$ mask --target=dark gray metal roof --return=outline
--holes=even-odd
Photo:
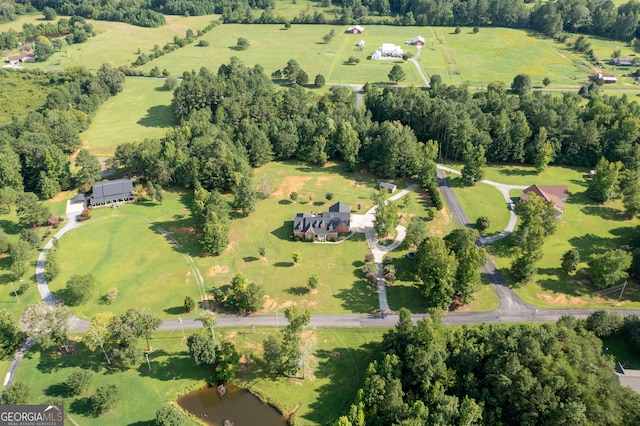
[[[338,202],[331,206],[330,206],[328,210],[329,212],[350,213],[350,207],[345,204],[341,202]]]
[[[133,182],[129,179],[121,179],[112,181],[96,183],[93,187],[91,196],[89,200],[91,204],[107,203],[125,199],[129,199],[133,197]]]

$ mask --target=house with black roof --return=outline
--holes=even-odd
[[[120,179],[116,180],[97,183],[93,186],[91,195],[87,197],[87,207],[99,207],[111,205],[115,203],[129,203],[134,202],[133,183],[130,179]]]
[[[317,213],[297,213],[294,222],[293,236],[309,241],[336,241],[339,233],[350,233],[351,210],[346,204],[339,202],[331,206],[327,212]]]

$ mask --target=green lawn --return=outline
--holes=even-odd
[[[547,76],[553,81],[551,87],[579,87],[593,72],[593,68],[583,56],[572,51],[565,45],[556,42],[536,32],[501,28],[481,28],[477,34],[473,34],[470,28],[462,28],[461,34],[454,34],[453,28],[443,27],[430,27],[431,34],[425,30],[423,35],[427,40],[421,60],[423,68],[430,74],[440,74],[446,84],[458,84],[466,82],[473,86],[485,87],[487,83],[498,80],[510,84],[516,74],[523,73],[530,75],[534,86],[542,86],[542,80]]]
[[[640,308],[640,294],[633,290],[628,291],[618,304],[616,294],[609,298],[595,297],[591,294],[598,290],[589,279],[586,261],[591,254],[598,253],[625,245],[624,237],[640,223],[639,219],[629,219],[624,213],[620,200],[601,204],[594,202],[585,193],[588,183],[586,176],[587,169],[559,167],[550,167],[538,176],[533,167],[496,165],[485,168],[485,177],[492,181],[517,185],[530,185],[534,183],[541,185],[567,185],[570,193],[564,213],[558,221],[556,233],[547,238],[543,247],[543,258],[538,264],[538,273],[531,282],[514,289],[519,296],[532,305],[546,308],[571,307],[608,308],[612,307],[629,308]],[[508,271],[511,264],[509,238],[492,244],[489,248],[497,265],[508,280],[510,279]],[[561,256],[572,247],[578,249],[582,260],[578,274],[568,276],[560,270]],[[465,194],[458,193],[462,203],[467,203]],[[511,197],[519,197],[521,191],[512,191]]]
[[[468,217],[471,224],[475,224],[479,216],[487,216],[491,221],[491,226],[482,235],[491,235],[500,232],[507,226],[509,219],[509,212],[503,196],[496,188],[488,184],[480,183],[473,186],[469,186],[465,184],[460,176],[454,175],[450,175],[447,177]]]
[[[163,204],[147,203],[124,205],[117,209],[106,208],[94,210],[91,219],[59,240],[58,261],[61,271],[60,275],[49,283],[52,291],[59,298],[65,298],[61,292],[70,276],[76,274],[93,274],[98,282],[97,287],[87,303],[71,309],[82,318],[90,318],[97,312],[109,311],[119,314],[133,307],[147,307],[164,318],[185,314],[182,307],[185,296],[191,296],[196,301],[200,300],[200,294],[192,271],[181,253],[177,252],[165,238],[154,230],[155,225],[170,230],[189,219],[180,218],[185,208],[185,197],[191,197],[188,193],[166,192]],[[118,288],[118,300],[107,306],[101,298],[112,288]]]
[[[157,410],[169,401],[175,401],[177,395],[202,386],[206,372],[201,368],[195,367],[188,355],[186,345],[179,332],[162,332],[155,335],[151,341],[150,370],[145,362],[136,368],[124,371],[109,370],[105,368],[104,358],[99,352],[91,353],[79,342],[74,355],[63,355],[49,351],[41,353],[35,348],[27,353],[16,375],[16,381],[26,383],[31,389],[30,403],[46,403],[57,397],[64,397],[67,407],[66,411],[78,424],[87,425],[145,424],[152,421]],[[305,379],[267,379],[262,371],[261,354],[262,342],[274,329],[218,329],[216,334],[234,342],[239,352],[243,355],[241,376],[237,383],[266,398],[283,412],[294,412],[292,420],[301,425],[330,424],[341,414],[346,413],[357,389],[361,386],[366,368],[372,357],[372,344],[379,341],[385,329],[307,329],[302,337],[309,343],[311,355],[306,363]],[[87,413],[87,400],[99,385],[115,384],[121,392],[120,401],[115,409],[97,419]],[[77,367],[93,373],[90,389],[84,394],[74,398],[64,396],[63,380]]]
[[[167,24],[157,28],[144,28],[120,22],[113,22],[89,20],[98,34],[84,43],[67,46],[63,51],[55,53],[46,61],[42,63],[26,64],[25,68],[36,68],[40,67],[61,69],[71,66],[81,65],[96,71],[103,63],[109,63],[115,67],[123,65],[128,66],[138,57],[138,49],[144,52],[150,52],[157,43],[161,47],[168,43],[173,43],[174,36],[184,37],[188,29],[192,29],[194,32],[205,27],[212,21],[218,19],[216,15],[186,17],[165,15]]]
[[[360,267],[368,248],[363,234],[357,234],[340,244],[319,244],[290,240],[293,229],[293,220],[297,212],[323,212],[332,204],[339,201],[347,203],[355,214],[360,203],[362,214],[372,206],[370,195],[378,181],[365,173],[343,174],[341,165],[330,164],[323,169],[296,162],[283,163],[272,163],[255,171],[255,184],[266,182],[270,189],[271,194],[267,199],[258,201],[255,212],[248,217],[233,220],[229,234],[231,243],[219,257],[198,257],[196,261],[204,277],[207,288],[228,284],[234,274],[242,272],[252,281],[265,286],[267,296],[262,312],[272,313],[291,304],[307,307],[314,313],[370,312],[378,307],[377,294],[361,278]],[[320,286],[316,292],[307,292],[305,287],[308,279],[313,273],[320,277]],[[292,263],[292,254],[296,250],[302,254],[302,261],[297,266]],[[294,191],[299,193],[299,197],[295,203],[289,199],[289,194]],[[258,247],[266,248],[266,258],[260,258]],[[324,198],[328,191],[335,195],[330,203]]]
[[[89,129],[81,134],[81,138],[94,155],[104,156],[113,154],[118,145],[129,142],[141,141],[147,138],[159,138],[164,137],[169,127],[178,124],[171,108],[171,103],[173,92],[163,88],[164,80],[160,79],[134,78],[128,77],[125,82],[123,91],[105,102],[98,111],[93,119]]]

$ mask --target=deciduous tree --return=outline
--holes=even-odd
[[[590,275],[595,284],[600,288],[605,288],[620,284],[628,277],[628,270],[631,266],[632,258],[632,254],[620,249],[615,249],[602,253],[592,255],[588,261]]]
[[[442,239],[435,237],[427,237],[419,246],[415,256],[417,275],[421,282],[420,286],[422,294],[426,297],[429,307],[436,307],[447,308],[451,305],[453,296],[455,292],[453,285],[456,274],[456,258],[446,246]]]

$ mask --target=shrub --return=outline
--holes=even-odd
[[[296,192],[291,192],[289,196],[292,201],[296,201],[298,199],[298,195],[300,195]]]
[[[200,40],[198,44],[196,45],[201,47],[205,47],[209,46],[209,42],[205,40]]]
[[[80,395],[86,391],[89,387],[91,380],[92,376],[90,372],[85,370],[75,370],[68,376],[65,382],[65,386],[69,396],[75,396]]]
[[[455,34],[460,34],[461,32],[461,28],[458,26],[457,26],[454,31]]]
[[[325,198],[329,201],[331,201],[333,199],[334,195],[333,193],[329,192],[327,194],[326,192]]]
[[[30,395],[31,391],[27,385],[20,382],[15,382],[4,391],[3,391],[0,397],[0,400],[3,405],[15,405],[26,404],[29,400]]]
[[[106,297],[104,297],[107,304],[109,304],[117,300],[117,298],[119,291],[117,288],[111,288],[105,296]]]
[[[90,399],[91,413],[96,417],[108,411],[116,405],[120,398],[119,389],[114,385],[104,385],[99,387],[98,387],[94,395]]]
[[[239,37],[237,41],[237,48],[241,50],[246,50],[250,45],[249,41],[245,38],[243,37]]]
[[[314,83],[316,87],[316,88],[320,88],[324,86],[326,82],[325,79],[325,78],[322,74],[318,74],[315,78]]]
[[[178,412],[177,412],[172,408],[168,406],[164,406],[156,412],[155,423],[158,426],[180,426],[184,425],[183,419]]]
[[[489,218],[486,216],[479,216],[476,222],[476,228],[479,232],[483,232],[491,226],[491,222]]]
[[[318,288],[319,284],[319,278],[317,274],[313,274],[308,280],[308,285],[311,290],[314,290]]]
[[[474,33],[472,34],[477,34],[479,31],[480,30],[478,26],[474,26],[472,32]]]
[[[189,296],[186,296],[184,300],[184,308],[187,313],[191,312],[195,309],[196,305],[194,299]]]

